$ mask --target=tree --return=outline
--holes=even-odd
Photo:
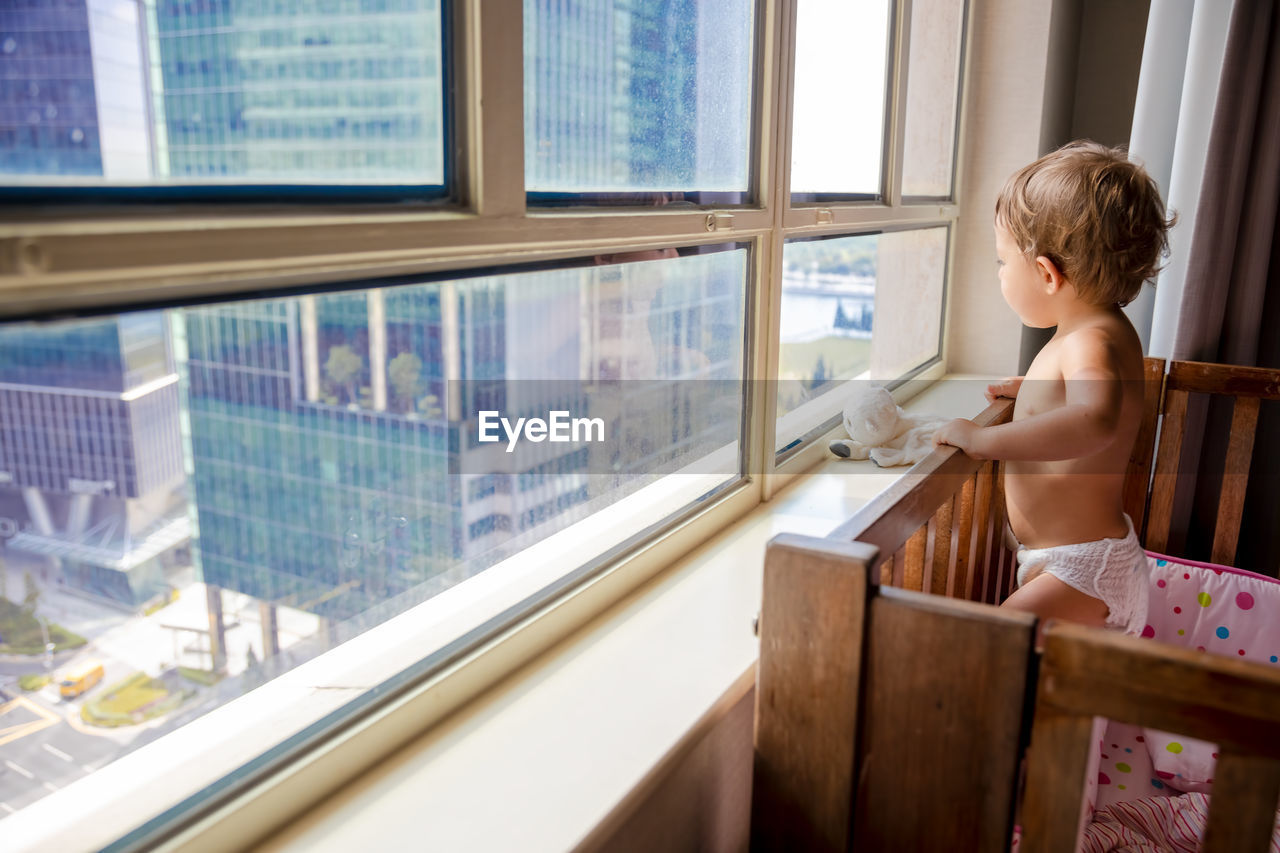
[[[347,345],[338,345],[330,348],[329,353],[325,366],[325,372],[329,379],[337,385],[346,389],[349,403],[359,402],[356,390],[356,383],[363,372],[364,364],[363,359]]]
[[[23,610],[30,614],[34,614],[40,597],[41,591],[30,571],[25,571],[23,576],[24,586]]]
[[[421,389],[421,373],[423,364],[418,356],[410,352],[402,352],[393,358],[388,367],[388,380],[405,411],[414,411],[416,398]]]
[[[820,354],[814,369],[814,373],[809,386],[812,389],[816,389],[826,382],[828,378],[824,357]]]

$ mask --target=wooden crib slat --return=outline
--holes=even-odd
[[[1005,566],[1004,559],[1007,550],[1004,546],[1004,532],[1007,516],[1003,476],[1004,466],[998,462],[993,464],[993,514],[991,526],[990,551],[992,555],[990,573],[993,579],[991,597],[987,600],[993,604],[999,604],[1003,599],[1004,570]]]
[[[933,570],[937,545],[937,534],[938,516],[936,512],[924,528],[926,532],[926,539],[921,591],[931,594],[933,586]]]
[[[1280,761],[1222,750],[1214,772],[1213,792],[1209,799],[1209,815],[1203,849],[1207,853],[1233,853],[1237,851],[1255,851],[1265,853],[1271,849],[1271,840],[1277,803],[1280,798]]]
[[[1028,753],[1026,794],[1021,816],[1023,833],[1019,850],[1023,853],[1073,853],[1077,848],[1081,807],[1079,792],[1083,789],[1092,740],[1092,718],[1088,716],[1056,713],[1043,709],[1038,704]]]
[[[1172,512],[1186,419],[1188,393],[1169,386],[1166,391],[1158,454],[1156,459],[1146,540],[1145,544],[1148,549],[1160,552],[1167,551]]]
[[[1225,565],[1233,565],[1237,546],[1260,405],[1260,400],[1255,397],[1242,397],[1235,399],[1230,438],[1225,463],[1211,558],[1212,562]]]
[[[894,566],[894,556],[891,555],[879,563],[879,572],[878,570],[879,583],[884,586],[890,586],[893,584]]]
[[[867,636],[853,844],[850,849],[871,851],[958,850],[1007,851],[1012,820],[1035,621],[1031,614],[993,611],[973,603],[883,588],[870,602]]]
[[[954,550],[956,562],[953,578],[949,579],[948,588],[948,596],[969,599],[972,593],[971,552],[970,548],[973,535],[973,519],[975,507],[977,475],[967,479],[960,492],[960,502],[957,520],[954,527],[957,534]]]
[[[898,588],[903,586],[905,574],[905,544],[892,557],[893,562],[892,566],[891,585]]]
[[[859,543],[843,543],[790,534],[780,534],[766,548],[755,713],[755,760],[752,802],[753,851],[784,851],[798,844],[807,849],[844,850],[848,847],[851,805],[856,783],[854,772],[868,590],[867,568],[875,558],[875,548]]]
[[[1165,360],[1156,358],[1144,358],[1144,391],[1142,421],[1129,461],[1123,494],[1123,504],[1125,511],[1133,521],[1134,527],[1141,537],[1144,525],[1156,430],[1163,392]]]
[[[971,600],[985,601],[988,593],[989,577],[987,567],[992,490],[991,466],[988,462],[978,471],[976,489],[974,535],[971,550],[970,570],[973,577]]]
[[[903,550],[903,577],[902,588],[917,591],[923,591],[928,527],[924,526],[915,532],[908,540]]]
[[[955,495],[945,501],[936,514],[931,524],[934,528],[932,558],[929,564],[930,578],[929,591],[935,594],[952,595],[947,582],[952,573],[951,569],[954,563],[952,544]]]

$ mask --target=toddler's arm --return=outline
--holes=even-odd
[[[1114,441],[1121,425],[1120,416],[1123,397],[1116,356],[1107,336],[1085,329],[1064,342],[1061,365],[1065,383],[1065,403],[1061,407],[1012,422],[983,428],[966,419],[958,419],[945,424],[935,434],[933,443],[958,446],[973,458],[1024,461],[1053,461],[1081,458],[1101,451]]]

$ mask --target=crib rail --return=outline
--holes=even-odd
[[[1029,853],[1070,853],[1074,851],[1093,715],[1215,742],[1219,750],[1204,851],[1269,851],[1280,791],[1280,671],[1262,664],[1235,660],[1069,624],[1053,624],[1046,630],[1027,771],[1027,793],[1022,815],[1023,849]]]
[[[1267,850],[1280,791],[1280,672],[1271,667],[1066,624],[1048,626],[1043,657],[1035,651],[1037,621],[1029,614],[878,585],[872,581],[879,554],[867,545],[783,534],[767,550],[756,705],[756,740],[752,811],[752,850],[943,850],[1008,851],[1016,807],[1021,756],[1029,735],[1022,849],[1039,853],[1075,851],[1093,714],[1212,741],[1220,745],[1205,850]]]
[[[1248,474],[1261,400],[1280,400],[1280,370],[1191,362],[1172,362],[1165,380],[1161,411],[1163,418],[1151,489],[1150,508],[1145,540],[1147,547],[1156,551],[1167,552],[1179,478],[1178,474],[1193,394],[1232,399],[1232,417],[1211,555],[1211,562],[1230,565],[1234,563],[1248,479]]]
[[[1008,850],[1036,621],[1030,614],[996,610],[973,603],[872,584],[873,547],[783,533],[771,542],[766,555],[764,607],[760,622],[761,652],[756,695],[756,740],[752,822],[753,850]]]
[[[943,447],[937,449],[828,536],[833,540],[873,544],[882,556],[873,571],[881,584],[953,597],[997,604],[1012,590],[1013,555],[1004,544],[1003,530],[1005,522],[1001,465],[997,462],[973,460],[955,448]],[[973,420],[983,426],[1007,422],[1012,417],[1013,401],[999,399]]]

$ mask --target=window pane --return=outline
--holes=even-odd
[[[573,4],[541,0],[524,0],[525,148],[526,188],[533,193],[624,194],[634,202],[636,193],[663,192],[745,193],[748,188],[754,21],[752,0],[654,0],[636,4],[619,0]]]
[[[777,449],[785,449],[832,416],[841,404],[827,392],[838,392],[845,380],[858,378],[892,382],[939,355],[948,230],[945,226],[926,229],[788,242],[784,250],[784,275],[781,313]]]
[[[595,557],[628,542],[740,478],[747,251],[739,245],[605,255],[552,269],[502,270],[448,281],[398,282],[362,290],[144,312],[90,320],[0,326],[0,650],[21,662],[0,671],[0,688],[26,695],[23,714],[0,725],[45,721],[3,741],[5,757],[31,773],[0,773],[0,800],[17,810],[220,707],[306,662],[308,684],[376,684],[502,615],[519,609]],[[174,762],[210,769],[202,785],[235,768],[225,763],[266,749],[342,704],[318,691],[315,705],[256,701],[231,709],[241,728],[214,729]],[[552,426],[549,436],[530,427],[487,443],[477,416],[489,411],[510,421],[537,414]],[[555,436],[556,411],[587,422]],[[193,792],[172,789],[170,802],[145,802],[158,810]],[[289,715],[287,724],[261,716],[274,708]],[[45,658],[44,631],[57,648]]]
[[[794,194],[880,195],[888,68],[889,0],[805,0],[797,7],[791,189]]]
[[[439,185],[444,182],[442,53],[440,0],[331,0],[322,4],[172,0],[97,3],[33,0],[4,13],[0,52],[0,174],[6,184],[134,185],[212,183],[288,184]]]
[[[951,196],[965,4],[954,0],[915,0],[912,4],[902,186],[902,195],[910,197],[946,198]]]

